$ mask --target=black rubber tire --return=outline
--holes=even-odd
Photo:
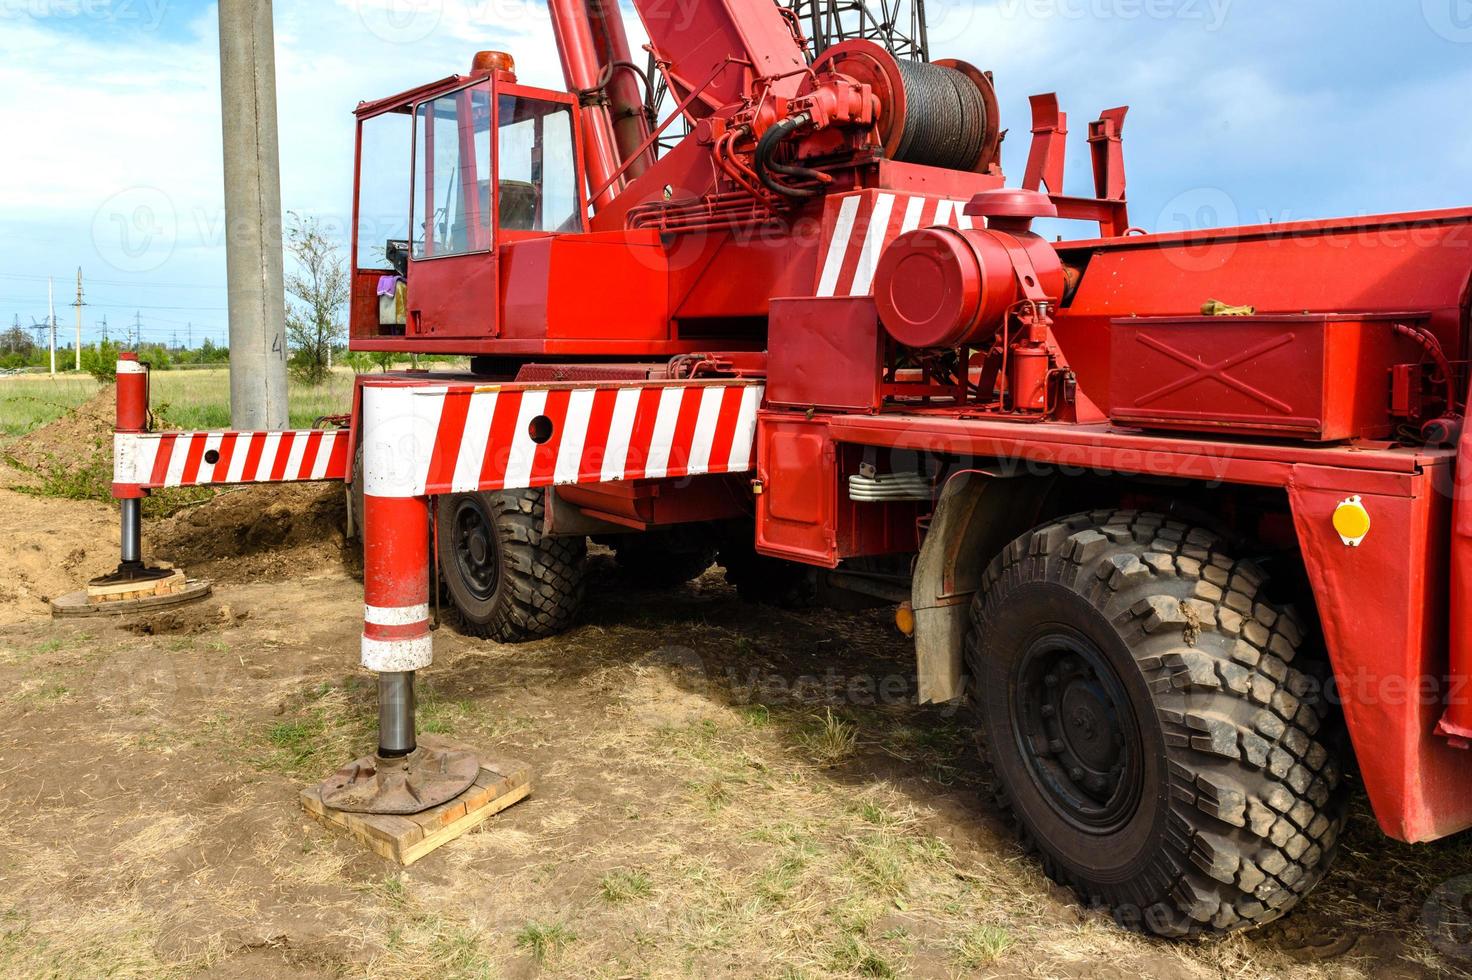
[[[1256,927],[1282,916],[1324,877],[1332,861],[1344,818],[1338,718],[1323,695],[1322,668],[1297,655],[1307,632],[1295,614],[1264,599],[1265,577],[1255,564],[1223,555],[1216,535],[1151,514],[1105,511],[1066,518],[1024,534],[991,563],[972,605],[966,655],[981,720],[980,744],[1000,803],[1054,881],[1074,889],[1089,906],[1108,909],[1121,925],[1169,937]],[[1076,760],[1087,753],[1101,717],[1113,723],[1114,745],[1133,742],[1139,763],[1122,748],[1112,762],[1125,774],[1117,778],[1136,802],[1091,826],[1073,801],[1091,804]],[[1071,676],[1045,666],[1043,700],[1057,699],[1033,713],[1025,692],[1036,689],[1035,663],[1049,664],[1049,645],[1071,643],[1101,659],[1101,680],[1084,697],[1107,696],[1077,710],[1058,687],[1079,684],[1081,657],[1064,661]],[[1101,714],[1093,709],[1117,691],[1127,704]]]
[[[364,475],[363,446],[359,444],[355,452],[349,492],[349,528],[348,539],[361,542],[363,537],[363,522],[365,509],[364,500]]]
[[[448,495],[438,499],[437,530],[442,583],[455,615],[454,619],[461,632],[503,643],[517,643],[554,636],[573,624],[583,601],[586,539],[581,537],[554,538],[544,534],[544,493],[541,489]],[[492,533],[484,543],[490,547],[480,562],[462,562],[457,554],[456,520],[463,508],[468,519],[479,518]],[[491,568],[490,582],[477,582],[471,570]]]
[[[650,588],[673,588],[697,579],[707,571],[716,559],[715,545],[697,533],[683,533],[679,531],[649,531],[639,534],[619,536],[611,542],[620,576],[635,585]]]

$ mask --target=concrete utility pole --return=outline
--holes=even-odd
[[[240,430],[283,429],[287,424],[284,274],[272,11],[271,0],[219,0],[219,20],[227,253],[232,427]]]
[[[77,282],[76,299],[74,304],[76,313],[75,358],[75,368],[76,372],[81,372],[82,328],[82,308],[84,304],[83,297],[82,271],[79,266],[77,273]]]
[[[48,318],[50,341],[50,373],[53,377],[57,373],[56,362],[57,347],[56,326],[56,319],[54,301],[54,284],[52,279],[48,277]]]

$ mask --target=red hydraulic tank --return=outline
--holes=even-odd
[[[935,349],[987,345],[1003,326],[1010,311],[1023,299],[1060,298],[1064,288],[1064,268],[1054,248],[1028,229],[1033,218],[1057,213],[1044,195],[1021,191],[994,191],[976,195],[966,214],[987,217],[988,228],[961,230],[944,227],[923,228],[897,238],[882,255],[875,277],[875,298],[881,320],[890,336],[902,346],[917,349]]]

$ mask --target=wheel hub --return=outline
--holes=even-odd
[[[479,501],[471,497],[460,501],[453,514],[453,539],[455,546],[454,560],[466,587],[478,601],[486,601],[493,597],[497,589],[500,573],[500,561],[494,527]]]
[[[1138,804],[1143,779],[1140,732],[1121,681],[1101,651],[1081,635],[1062,630],[1036,638],[1019,663],[1013,718],[1014,731],[1030,773],[1045,799],[1065,819],[1077,827],[1096,833],[1111,833],[1131,817]]]

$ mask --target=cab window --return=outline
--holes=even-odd
[[[364,119],[360,126],[360,158],[357,219],[357,267],[361,269],[388,270],[393,265],[386,252],[386,243],[407,239],[410,225],[408,191],[410,184],[412,144],[412,124],[408,107]]]
[[[498,98],[498,178],[500,227],[509,231],[574,232],[583,230],[578,191],[578,177],[571,110],[567,104],[504,94]]]
[[[484,251],[492,246],[492,229],[489,198],[491,170],[489,133],[490,129],[490,96],[487,88],[480,84],[422,102],[415,109],[415,164],[412,226],[414,259],[422,259]]]

